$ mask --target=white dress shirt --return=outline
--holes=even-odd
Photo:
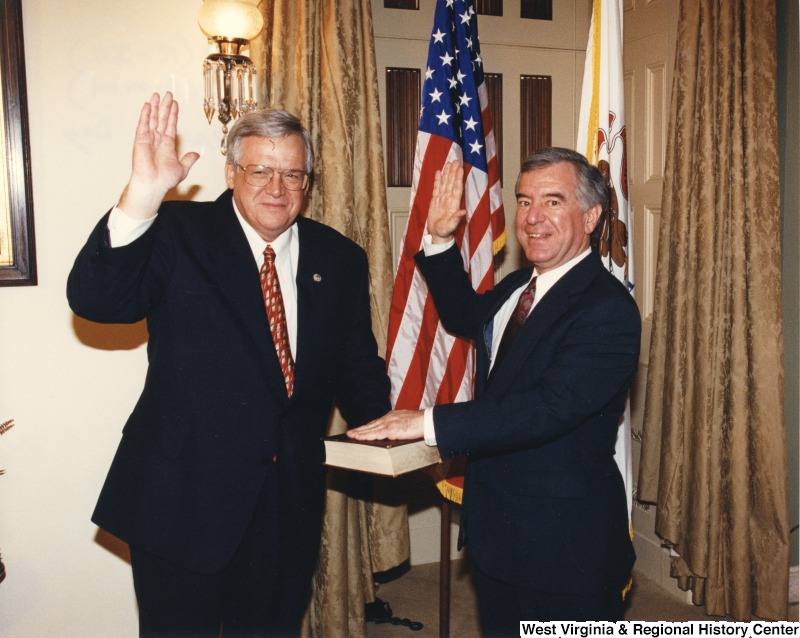
[[[293,223],[290,228],[269,244],[276,253],[275,263],[283,299],[292,356],[296,358],[297,346],[297,294],[296,277],[299,254],[299,241],[297,225]],[[120,247],[131,243],[145,233],[155,220],[156,216],[143,220],[133,219],[116,206],[112,210],[108,220],[109,240],[112,247]],[[260,269],[264,261],[263,253],[267,245],[254,229],[247,223],[233,201],[233,206],[238,220],[243,230],[257,266]]]
[[[589,248],[583,252],[567,262],[542,274],[538,274],[535,268],[531,278],[537,277],[534,302],[529,313],[555,284],[562,277],[571,269],[591,253],[591,249]],[[493,365],[502,335],[522,292],[530,282],[530,278],[510,295],[494,316],[492,330],[492,356],[489,370]],[[432,446],[436,445],[435,429],[433,419],[433,407],[424,410],[424,437],[427,444]],[[426,256],[440,254],[452,246],[453,242],[434,244],[431,236],[426,232],[423,236],[423,250]]]

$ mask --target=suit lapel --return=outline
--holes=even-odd
[[[482,396],[487,380],[492,350],[493,338],[500,338],[494,336],[494,317],[502,306],[517,289],[530,279],[533,269],[529,267],[512,272],[504,278],[492,292],[495,297],[486,314],[487,320],[483,327],[480,338],[476,344],[476,396]]]
[[[578,300],[583,291],[590,285],[598,273],[596,259],[593,252],[564,275],[546,294],[536,305],[520,331],[511,348],[499,366],[491,372],[490,381],[493,386],[502,388],[513,382],[520,368],[540,341],[551,333],[553,327]]]
[[[515,271],[508,275],[498,286],[495,290],[496,297],[492,304],[489,308],[487,314],[488,320],[483,329],[481,346],[486,355],[490,360],[493,341],[493,329],[494,317],[503,305],[517,289],[530,279],[534,269],[529,267]]]
[[[299,258],[296,278],[298,315],[297,350],[295,354],[295,394],[302,393],[311,366],[319,361],[318,354],[322,348],[320,327],[325,322],[320,320],[331,305],[327,300],[333,273],[331,269],[333,261],[325,255],[325,247],[320,241],[311,223],[303,217],[298,217]]]
[[[258,268],[242,228],[233,209],[230,190],[216,200],[210,236],[207,245],[208,274],[210,279],[214,280],[232,310],[232,314],[240,324],[243,330],[254,342],[256,358],[263,363],[267,374],[273,382],[268,384],[278,398],[287,400],[280,366],[269,329],[262,294]]]

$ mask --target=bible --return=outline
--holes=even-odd
[[[421,439],[406,441],[379,440],[375,441],[359,441],[349,438],[345,433],[324,438],[326,456],[325,465],[381,475],[396,476],[441,462],[438,450],[435,446],[429,446]]]

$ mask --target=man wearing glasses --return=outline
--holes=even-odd
[[[128,421],[93,517],[94,522],[129,544],[142,635],[201,636],[238,635],[298,635],[318,554],[325,487],[323,438],[334,400],[351,426],[365,423],[389,411],[389,383],[371,330],[366,254],[331,228],[300,216],[308,195],[314,158],[309,133],[292,114],[273,109],[241,116],[227,137],[226,190],[215,202],[163,202],[167,193],[184,179],[199,155],[175,153],[178,105],[167,92],[162,100],[157,93],[142,109],[134,143],[132,175],[117,206],[100,221],[77,258],[68,282],[68,300],[76,314],[96,322],[125,323],[147,319],[149,369],[142,394]]]

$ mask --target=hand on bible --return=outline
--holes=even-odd
[[[347,431],[348,437],[358,440],[409,440],[422,438],[424,434],[424,423],[423,410],[395,410],[363,426]]]

